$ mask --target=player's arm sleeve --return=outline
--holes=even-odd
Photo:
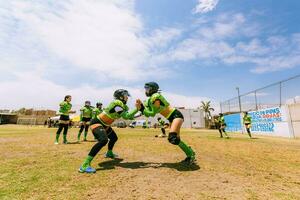
[[[62,102],[59,104],[60,108],[64,109],[66,107],[66,103],[64,102]]]
[[[145,107],[143,111],[143,115],[147,116],[145,117],[151,117],[149,116],[154,117],[156,114],[158,112],[154,109],[148,108],[150,107]]]
[[[121,117],[124,119],[132,119],[130,120],[134,119],[135,114],[139,111],[135,108],[134,109],[130,111],[126,111],[121,114]]]
[[[82,121],[83,115],[83,109],[80,109],[80,121]]]

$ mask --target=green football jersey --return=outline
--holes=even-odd
[[[243,123],[245,124],[246,123],[250,123],[251,125],[252,120],[251,116],[247,115],[246,114],[243,118]]]
[[[82,121],[83,116],[85,118],[92,118],[92,114],[93,110],[92,107],[88,106],[85,106],[81,108],[80,111],[80,118]]]
[[[158,113],[159,113],[168,107],[169,107],[170,104],[169,103],[160,93],[155,93],[145,101],[144,104],[145,110],[144,108],[143,114],[147,117],[154,116]],[[160,102],[160,106],[158,108],[154,106],[154,102],[157,100],[161,101]],[[176,109],[173,109],[169,114],[169,116],[164,116],[168,118],[173,112]]]
[[[98,108],[94,108],[92,113],[92,117],[95,118],[101,113],[103,112],[103,110]]]
[[[130,112],[128,106],[121,101],[119,100],[115,100],[109,104],[103,111],[103,113],[107,115],[110,118],[115,120],[116,119],[122,118],[125,119],[134,119],[134,115],[139,111],[135,108],[132,110]]]
[[[69,113],[72,107],[72,104],[66,101],[64,101],[59,104],[60,108],[59,111],[60,115],[70,116],[69,115]]]

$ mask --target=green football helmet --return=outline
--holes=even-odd
[[[115,91],[113,97],[114,95],[114,98],[119,100],[123,102],[124,103],[128,102],[125,100],[125,96],[130,97],[130,95],[128,91],[123,89],[119,89]]]
[[[155,82],[147,82],[149,83],[145,83],[144,89],[145,87],[145,93],[147,97],[148,95],[148,97],[155,93],[157,93],[159,89],[159,85]]]

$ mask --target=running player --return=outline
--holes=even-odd
[[[251,116],[247,113],[249,112],[245,112],[244,115],[243,120],[243,124],[244,124],[248,134],[250,138],[252,138],[251,131],[250,132],[252,120]]]
[[[221,113],[220,112],[219,116],[216,121],[217,123],[218,129],[220,134],[220,138],[223,138],[222,131],[228,140],[229,138],[229,137],[226,132],[225,130],[226,126],[224,115]]]

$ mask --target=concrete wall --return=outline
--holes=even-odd
[[[300,104],[291,104],[293,105],[289,105],[289,109],[290,117],[292,125],[294,137],[296,138],[300,138]]]
[[[184,122],[182,126],[184,128],[203,128],[205,127],[205,123],[203,111],[200,109],[177,109],[183,114],[184,118]]]

